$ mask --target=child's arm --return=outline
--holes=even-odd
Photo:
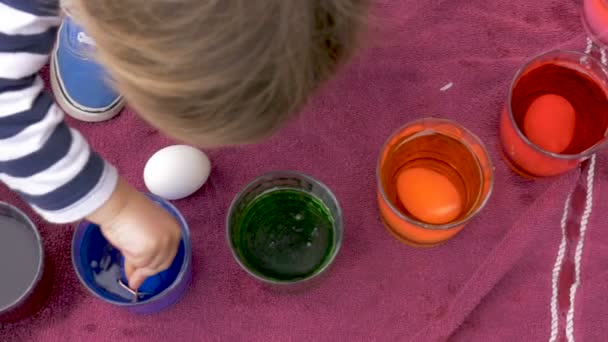
[[[82,135],[65,124],[63,112],[44,89],[43,80],[36,74],[47,63],[55,38],[56,28],[60,22],[56,0],[0,0],[0,180],[14,190],[48,221],[59,223],[71,222],[87,217],[99,224],[110,241],[124,253],[129,264],[135,287],[143,281],[142,275],[149,275],[159,271],[171,261],[177,250],[180,229],[169,214],[155,209],[154,204],[119,179],[116,169],[91,150]]]
[[[60,21],[58,17],[44,14],[52,12],[37,5],[37,1],[14,1],[0,0],[0,179],[22,197],[42,216],[48,220],[57,223],[73,222],[96,210],[111,194],[117,182],[117,171],[91,150],[80,133],[68,127],[63,120],[65,114],[53,101],[51,95],[44,91],[43,81],[36,73],[46,64],[55,39],[56,28]]]

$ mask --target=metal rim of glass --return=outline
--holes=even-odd
[[[0,307],[0,313],[8,312],[20,306],[36,288],[42,277],[44,270],[44,250],[41,236],[36,226],[26,214],[16,207],[5,202],[0,202],[0,208],[5,208],[12,216],[11,217],[28,226],[34,234],[39,252],[39,260],[35,278],[28,286],[23,293],[10,304],[4,307]]]
[[[482,141],[468,129],[452,120],[441,118],[424,118],[412,121],[402,126],[389,136],[381,148],[377,161],[376,176],[377,187],[380,194],[393,213],[403,220],[415,226],[431,230],[446,230],[463,225],[477,215],[486,205],[492,195],[494,184],[493,164],[489,153]],[[439,225],[430,224],[416,220],[405,215],[399,210],[395,206],[387,197],[382,178],[382,156],[388,147],[391,141],[398,136],[400,132],[410,126],[423,123],[430,121],[443,123],[455,126],[462,130],[474,140],[481,148],[484,154],[487,158],[488,165],[487,166],[490,173],[488,179],[484,178],[483,171],[480,166],[480,175],[483,182],[489,182],[489,187],[487,195],[480,201],[478,207],[463,218],[457,221]],[[470,151],[479,164],[482,164],[476,154]],[[469,150],[471,149],[468,143],[463,143]]]
[[[512,81],[509,90],[507,102],[507,109],[510,123],[516,132],[517,136],[528,146],[537,152],[553,158],[565,160],[574,160],[589,157],[606,144],[607,140],[602,141],[583,151],[577,154],[560,154],[547,151],[537,146],[530,141],[521,130],[515,121],[512,110],[512,101],[513,91],[519,79],[525,72],[529,70],[531,66],[539,60],[545,58],[549,59],[552,55],[556,55],[556,60],[558,54],[565,55],[569,55],[577,60],[586,59],[601,69],[608,80],[608,68],[592,56],[580,52],[565,50],[552,50],[538,55],[527,61],[523,66],[519,68]],[[606,95],[608,98],[608,91],[605,85],[603,88]],[[582,70],[577,70],[582,72]]]
[[[342,210],[336,197],[329,187],[322,182],[312,177],[297,171],[271,171],[255,178],[239,191],[232,201],[226,219],[226,240],[232,255],[234,259],[243,270],[256,279],[268,284],[277,285],[292,285],[306,283],[322,275],[334,262],[341,248],[343,237],[343,219]],[[307,277],[283,281],[267,277],[252,270],[241,259],[236,247],[232,242],[232,220],[238,206],[245,195],[257,185],[262,180],[270,181],[280,177],[287,177],[300,178],[310,183],[317,185],[321,190],[325,192],[330,200],[336,208],[336,213],[331,213],[334,221],[334,234],[332,250],[325,262],[314,273]],[[323,204],[328,207],[327,203]]]

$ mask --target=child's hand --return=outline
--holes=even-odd
[[[176,255],[181,237],[181,230],[177,222],[172,216],[149,199],[143,194],[134,189],[121,179],[116,189],[106,204],[87,218],[91,221],[100,225],[103,234],[112,245],[119,249],[125,258],[125,270],[129,285],[133,289],[138,289],[146,279],[168,268],[171,264]]]

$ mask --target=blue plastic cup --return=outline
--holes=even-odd
[[[147,279],[137,291],[133,291],[128,287],[124,270],[124,259],[118,250],[114,247],[103,237],[99,226],[87,221],[80,222],[75,231],[72,243],[72,261],[77,274],[83,285],[94,295],[109,303],[119,306],[125,307],[134,313],[145,314],[158,312],[176,303],[185,293],[191,280],[191,240],[188,226],[184,218],[174,206],[164,199],[148,193],[148,197],[176,218],[182,229],[182,238],[178,252],[171,266],[166,270]]]

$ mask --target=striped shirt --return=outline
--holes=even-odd
[[[26,200],[40,215],[51,222],[64,223],[75,221],[87,216],[105,203],[115,188],[118,177],[116,169],[93,152],[81,134],[65,124],[63,111],[55,104],[52,97],[44,88],[43,82],[38,72],[48,61],[56,36],[56,31],[60,21],[57,0],[0,0],[0,180]]]

